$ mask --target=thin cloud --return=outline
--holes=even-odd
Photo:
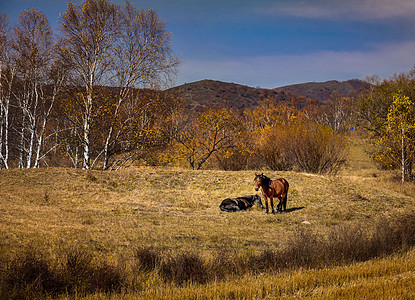
[[[363,79],[368,75],[374,74],[387,78],[396,73],[409,71],[415,63],[413,55],[415,51],[415,42],[408,42],[398,45],[383,45],[372,51],[364,52],[357,51],[351,52],[342,52],[328,51],[312,53],[301,55],[284,55],[249,57],[239,59],[205,60],[188,60],[182,65],[178,78],[178,84],[195,81],[206,78],[254,86],[260,86],[268,88],[273,88],[286,85],[313,81],[344,80],[356,78]]]
[[[346,0],[322,0],[320,1],[292,1],[280,2],[258,9],[258,11],[267,14],[271,14],[284,15],[307,18],[311,18],[340,19],[344,18],[358,20],[368,21],[381,19],[396,18],[401,17],[406,18],[415,17],[415,0]]]

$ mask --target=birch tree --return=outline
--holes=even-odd
[[[48,101],[45,91],[45,86],[47,83],[48,72],[52,59],[53,42],[52,31],[47,18],[40,10],[26,10],[21,12],[18,23],[13,29],[13,35],[12,46],[15,52],[16,72],[17,78],[13,96],[17,99],[18,106],[21,111],[20,129],[19,158],[19,167],[24,167],[29,168],[33,166],[34,154],[36,150],[37,153],[37,159],[34,165],[38,166],[43,140],[43,135],[44,129],[54,102]]]
[[[127,2],[119,13],[119,38],[117,44],[114,45],[113,70],[112,85],[119,87],[119,93],[113,106],[110,125],[108,129],[103,151],[104,155],[104,159],[103,170],[110,168],[110,158],[118,142],[118,139],[122,134],[121,130],[125,127],[116,123],[125,123],[129,120],[120,120],[119,115],[122,106],[127,99],[134,102],[134,89],[139,88],[154,87],[175,71],[178,61],[173,54],[170,44],[170,36],[166,29],[165,25],[153,9],[140,10],[136,10],[131,3]],[[116,128],[120,129],[116,132]]]
[[[415,97],[415,68],[408,73],[400,73],[382,81],[375,80],[371,90],[363,93],[358,96],[353,104],[356,121],[367,128],[372,132],[373,143],[377,146],[373,154],[373,158],[383,169],[400,169],[402,181],[411,180],[413,160],[415,159],[415,133],[414,129],[415,123],[414,101]]]
[[[385,153],[400,166],[401,172],[401,180],[404,181],[410,180],[412,171],[412,164],[415,153],[415,127],[414,104],[409,97],[401,94],[396,94],[393,99],[393,102],[389,109],[387,117],[387,121],[385,124],[385,130],[379,141],[385,149],[384,153]]]
[[[94,93],[97,86],[106,84],[111,74],[111,68],[113,56],[114,45],[118,43],[119,29],[118,9],[116,5],[105,0],[85,0],[79,5],[69,2],[66,9],[61,18],[60,23],[60,28],[61,38],[59,42],[60,46],[58,52],[62,60],[72,68],[72,74],[75,79],[74,85],[83,88],[82,96],[83,122],[82,134],[83,138],[83,169],[91,169],[90,137],[92,120],[94,112],[95,97]]]
[[[52,115],[53,110],[64,85],[66,79],[67,73],[67,68],[59,62],[55,61],[50,67],[48,71],[48,76],[49,80],[47,81],[49,90],[45,92],[45,99],[41,103],[41,108],[39,116],[39,122],[37,126],[37,134],[36,143],[37,141],[36,155],[33,167],[37,169],[40,165],[40,161],[48,154],[60,145],[56,140],[56,138],[54,143],[50,143],[48,148],[44,147],[45,139],[52,138],[57,135],[56,129],[46,136],[47,129],[47,125]]]
[[[15,71],[11,58],[12,52],[9,46],[9,29],[7,17],[6,15],[0,15],[0,169],[9,168],[9,115],[11,91],[14,77]]]

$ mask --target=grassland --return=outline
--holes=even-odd
[[[415,253],[410,247],[364,262],[354,260],[336,265],[326,261],[327,266],[301,265],[291,269],[275,268],[255,269],[244,272],[229,273],[199,282],[179,282],[166,280],[159,268],[144,270],[138,266],[137,254],[140,249],[154,249],[159,259],[176,258],[182,253],[194,254],[194,260],[203,264],[214,261],[220,254],[232,255],[241,260],[268,254],[276,253],[290,247],[300,231],[324,239],[329,239],[337,229],[345,231],[364,231],[364,237],[369,238],[384,220],[392,222],[400,216],[414,213],[415,187],[412,183],[403,184],[394,178],[394,173],[376,170],[365,151],[367,146],[360,138],[350,138],[350,156],[343,170],[336,177],[292,172],[275,172],[260,170],[231,172],[209,170],[197,171],[170,168],[134,167],[113,172],[90,171],[59,168],[24,170],[0,170],[0,246],[3,278],[14,268],[10,266],[31,251],[41,254],[51,265],[60,270],[69,253],[77,253],[89,258],[88,263],[104,262],[115,271],[122,269],[123,285],[111,294],[94,291],[90,295],[86,289],[76,295],[97,299],[110,297],[116,299],[150,298],[181,299],[288,298],[293,297],[326,299],[341,298],[411,298],[415,296]],[[290,182],[287,213],[270,215],[258,208],[239,213],[222,213],[218,206],[224,198],[254,194],[253,183],[255,171],[262,171],[271,178],[284,177]],[[64,293],[49,295],[71,298],[75,296],[68,288]]]

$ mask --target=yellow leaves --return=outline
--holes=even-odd
[[[399,166],[404,167],[407,159],[415,155],[415,126],[414,103],[409,97],[402,93],[397,93],[393,95],[393,101],[389,107],[386,119],[382,124],[381,131],[376,143],[379,149],[374,158],[382,167],[387,168],[397,167]]]
[[[393,101],[391,106],[389,107],[386,124],[387,130],[394,131],[406,131],[411,130],[415,128],[415,118],[413,109],[414,105],[410,98],[402,94],[395,94],[393,97]]]

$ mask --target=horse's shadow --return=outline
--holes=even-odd
[[[288,213],[299,210],[306,208],[304,207],[291,207],[293,208],[289,208],[285,210],[285,213]]]

